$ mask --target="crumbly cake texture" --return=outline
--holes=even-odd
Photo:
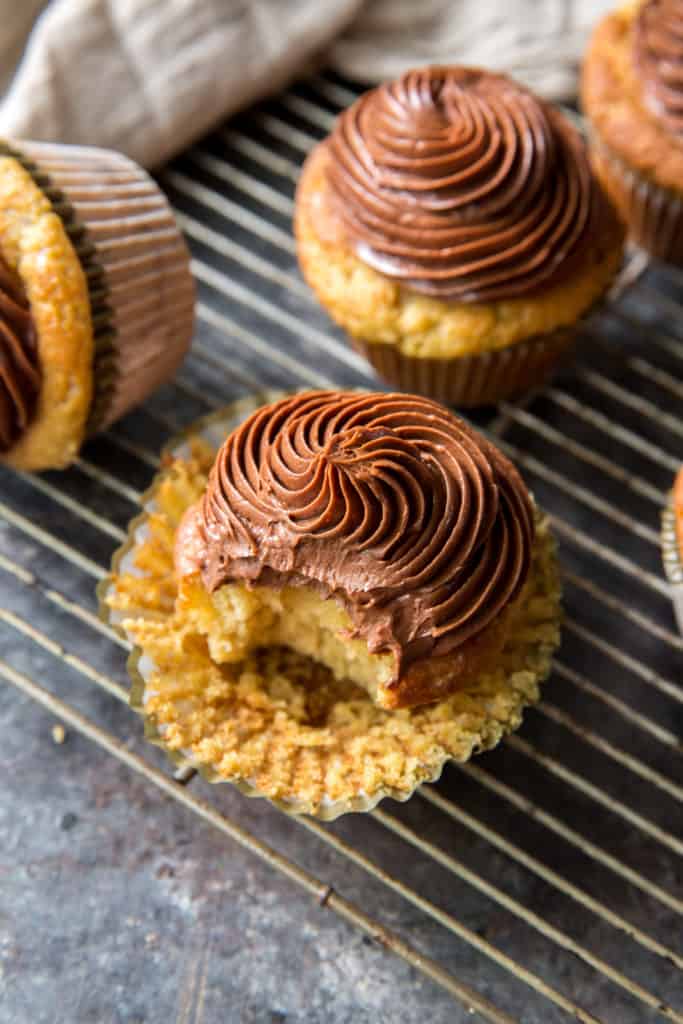
[[[370,343],[393,345],[406,357],[453,358],[496,351],[576,323],[606,291],[618,271],[622,260],[622,233],[616,228],[611,244],[568,279],[535,294],[515,299],[485,303],[448,302],[422,295],[385,276],[361,261],[351,250],[340,226],[332,222],[326,197],[326,163],[329,158],[323,142],[316,147],[306,161],[299,180],[295,216],[295,230],[302,273],[332,318],[354,337]]]
[[[0,250],[7,263],[21,277],[37,332],[39,361],[42,369],[42,382],[34,419],[25,433],[2,459],[20,469],[66,466],[75,457],[84,437],[92,396],[93,333],[87,284],[78,256],[69,239],[60,218],[29,174],[14,157],[0,155]]]
[[[105,613],[134,645],[130,666],[134,683],[130,702],[145,715],[146,734],[180,762],[196,767],[211,781],[232,781],[248,794],[267,797],[287,811],[331,818],[348,811],[369,809],[386,795],[405,800],[420,783],[437,778],[447,760],[465,761],[476,752],[495,746],[504,734],[520,725],[524,707],[536,701],[559,640],[560,590],[554,544],[545,519],[539,516],[531,571],[518,616],[496,668],[448,699],[424,707],[387,712],[376,706],[367,692],[344,680],[338,681],[323,665],[284,647],[273,647],[248,655],[242,662],[218,664],[212,659],[207,641],[186,606],[193,601],[191,586],[180,598],[173,563],[175,531],[185,510],[201,495],[216,451],[196,436],[189,441],[187,458],[170,458],[145,501],[145,513],[131,525],[130,540],[114,561],[114,572],[101,591]]]
[[[349,680],[367,692],[375,704],[389,710],[429,703],[462,687],[466,679],[475,678],[496,662],[508,631],[512,626],[519,598],[480,634],[449,655],[421,659],[392,686],[395,669],[395,655],[370,653],[364,639],[352,639],[353,623],[345,609],[333,598],[325,600],[311,588],[299,586],[277,589],[260,586],[249,587],[242,583],[226,584],[211,594],[207,593],[198,574],[194,573],[179,580],[177,603],[178,611],[207,641],[211,658],[216,663],[235,663],[246,659],[259,648],[283,646],[313,659],[330,670],[336,679]]]
[[[632,27],[641,3],[636,1],[611,13],[600,22],[593,35],[583,63],[581,86],[582,106],[590,122],[597,141],[644,179],[679,195],[683,195],[683,145],[643,106],[641,87],[635,72],[632,59]],[[613,198],[621,208],[620,193],[602,162],[597,162],[596,169]]]

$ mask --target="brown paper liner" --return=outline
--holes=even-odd
[[[595,140],[592,149],[592,157],[594,168],[627,225],[632,239],[654,257],[674,265],[683,266],[683,196],[661,186],[643,176],[628,166],[600,141]]]
[[[394,345],[366,342],[356,338],[351,339],[354,348],[369,361],[381,378],[401,390],[418,393],[445,403],[462,407],[472,407],[492,404],[541,386],[572,348],[577,329],[573,326],[556,330],[501,349],[468,356],[449,358],[420,357],[404,355]]]
[[[94,376],[95,391],[88,427],[89,434],[108,426],[174,375],[188,348],[193,334],[195,292],[187,247],[166,198],[149,175],[128,158],[116,152],[87,147],[20,141],[16,146],[27,165],[70,231],[89,283],[96,345]]]
[[[661,538],[663,567],[668,580],[677,623],[681,634],[683,634],[683,564],[676,526],[676,519],[673,496],[673,492],[671,492],[662,514]]]

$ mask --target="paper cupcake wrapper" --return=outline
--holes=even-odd
[[[373,367],[381,378],[401,390],[415,392],[451,405],[468,408],[494,404],[541,387],[559,367],[570,359],[578,333],[585,322],[607,299],[614,300],[626,291],[643,272],[648,262],[643,253],[626,258],[603,295],[592,304],[575,323],[495,350],[472,355],[447,358],[418,357],[402,354],[395,345],[371,342],[351,337],[351,344]]]
[[[51,181],[46,172],[29,157],[28,152],[0,140],[0,153],[13,157],[27,171],[46,197],[61,220],[66,233],[77,255],[87,281],[93,331],[93,374],[94,380],[93,397],[88,419],[88,433],[92,431],[98,420],[100,411],[105,405],[113,390],[116,372],[115,334],[113,313],[108,300],[108,290],[104,270],[97,258],[94,247],[74,209],[64,193]]]
[[[592,149],[593,163],[598,174],[628,227],[632,239],[654,257],[675,265],[683,266],[683,196],[661,186],[643,176],[628,166],[599,140],[595,140]]]
[[[351,339],[354,348],[368,360],[381,378],[403,391],[415,392],[448,404],[466,408],[493,404],[541,386],[573,348],[576,332],[576,327],[564,328],[494,351],[452,358],[419,357],[402,354],[394,345],[368,342],[355,338]]]
[[[87,147],[21,141],[15,143],[19,156],[62,219],[80,259],[88,281],[95,338],[94,395],[87,432],[104,429],[174,375],[188,348],[193,334],[195,291],[189,264],[189,253],[168,201],[150,176],[131,160],[116,152]]]
[[[353,797],[340,800],[326,795],[313,810],[308,802],[293,798],[275,799],[267,795],[248,778],[226,778],[217,774],[212,768],[194,758],[190,751],[170,750],[164,740],[164,732],[147,711],[149,692],[148,684],[156,669],[153,660],[135,644],[135,638],[124,629],[124,620],[131,614],[111,608],[107,599],[114,589],[113,577],[107,577],[98,585],[101,618],[134,646],[127,663],[132,681],[130,700],[132,708],[143,717],[146,738],[163,749],[178,768],[195,770],[210,783],[231,782],[246,796],[265,798],[288,814],[311,814],[323,820],[331,820],[344,813],[369,811],[387,796],[404,803],[422,783],[436,781],[452,756],[446,755],[416,774],[414,785],[408,791],[385,785],[370,793],[359,791]],[[164,448],[161,464],[169,464],[170,459],[190,456],[190,439],[197,436],[216,449],[221,445],[227,434],[261,405],[272,402],[283,396],[283,392],[268,392],[242,400],[197,421]],[[112,558],[112,576],[124,573],[143,575],[135,563],[135,552],[141,542],[149,537],[149,515],[155,511],[157,491],[167,471],[161,470],[142,499],[142,512],[130,524],[127,540]],[[508,721],[491,740],[482,727],[478,743],[472,745],[470,752],[487,749],[499,742],[501,735],[518,725],[522,709],[533,700],[515,691],[517,721]],[[551,671],[552,647],[540,642],[533,652],[533,672],[536,685],[541,683]]]
[[[673,492],[671,492],[662,514],[661,538],[663,567],[670,585],[670,591],[677,623],[681,634],[683,634],[683,565],[676,527],[676,518],[674,509]]]

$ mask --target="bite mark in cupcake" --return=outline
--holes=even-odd
[[[223,616],[239,605],[244,587],[262,604],[259,630],[228,623],[233,646],[214,637],[213,651],[224,660],[241,660],[252,645],[283,643],[320,660],[335,673],[365,687],[382,708],[413,706],[446,696],[491,666],[502,647],[529,569],[534,530],[531,500],[514,467],[491,445],[437,403],[416,396],[319,392],[288,398],[255,414],[230,435],[218,454],[203,499],[187,513],[176,540],[176,566],[181,576],[199,572],[207,592],[217,596]],[[320,640],[331,622],[333,634]]]

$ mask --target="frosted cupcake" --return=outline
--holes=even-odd
[[[505,76],[471,68],[431,67],[412,72],[365,94],[339,117],[331,136],[316,147],[307,159],[298,185],[295,222],[302,273],[332,317],[347,330],[354,345],[387,381],[464,407],[493,402],[540,384],[570,345],[576,324],[605,293],[622,260],[622,231],[611,205],[591,171],[582,139],[560,113]]]
[[[120,154],[97,149],[21,141],[0,144],[0,461],[28,470],[63,467],[74,459],[86,437],[110,424],[173,375],[188,348],[193,332],[194,292],[188,252],[165,197],[144,170]]]
[[[649,0],[643,3],[630,3],[610,14],[598,24],[586,55],[582,75],[582,104],[592,127],[594,167],[624,218],[633,239],[653,255],[674,264],[683,265],[683,4],[674,0]]]
[[[286,397],[250,413],[230,411],[209,429],[230,431],[217,454],[198,437],[185,442],[157,482],[102,595],[111,618],[135,646],[133,702],[145,715],[148,734],[183,762],[199,768],[212,780],[230,780],[251,794],[270,797],[286,809],[332,817],[347,810],[366,809],[388,794],[405,800],[420,782],[437,777],[448,758],[464,760],[519,724],[524,706],[536,700],[559,635],[559,589],[553,545],[546,524],[513,466],[495,448],[436,402],[408,395],[315,392]]]

